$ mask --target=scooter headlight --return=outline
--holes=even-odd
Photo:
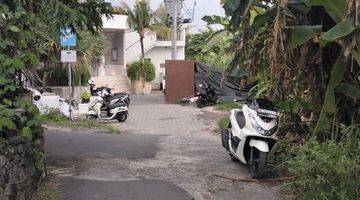
[[[251,114],[249,114],[249,116],[252,126],[256,131],[262,135],[266,136],[270,136],[275,133],[276,129],[277,131],[277,126],[276,126],[273,128],[269,130],[266,130],[261,127],[256,121],[255,117]]]

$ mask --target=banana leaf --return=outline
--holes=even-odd
[[[321,134],[326,133],[324,134],[331,132],[332,123],[331,125],[331,123],[334,115],[336,111],[335,90],[335,89],[340,83],[343,79],[348,66],[342,51],[339,56],[331,71],[331,76],[326,90],[324,102],[322,106],[321,113],[314,132],[316,134]]]
[[[312,38],[314,33],[321,31],[321,25],[316,25],[314,26],[294,26],[292,30],[291,28],[291,37],[290,44],[291,48],[295,48],[305,43]]]
[[[239,27],[240,23],[241,23],[243,18],[248,12],[251,5],[253,5],[253,4],[255,0],[225,0],[224,2],[223,0],[223,5],[222,7],[224,8],[226,16],[231,16],[231,25],[236,28]]]
[[[335,91],[343,94],[348,97],[352,98],[355,102],[356,101],[360,99],[360,87],[357,85],[352,84],[348,83],[342,83],[337,86]]]
[[[360,65],[360,54],[359,49],[357,52],[354,48],[351,52],[351,54],[352,54],[354,59],[357,61],[358,65]]]
[[[340,23],[344,18],[344,16],[346,9],[347,1],[345,0],[303,0],[304,3],[308,6],[323,6],[327,12],[332,18],[336,23]]]
[[[266,11],[262,14],[260,14],[255,17],[251,25],[251,28],[255,31],[256,31],[261,27],[268,23],[270,24],[275,17],[276,13],[276,11],[275,9],[271,9]]]
[[[206,22],[207,24],[208,25],[219,24],[225,27],[229,25],[229,22],[227,18],[225,17],[214,15],[208,16],[210,15],[206,15],[202,17],[202,20]]]
[[[323,45],[327,44],[327,43],[343,37],[353,32],[356,28],[354,24],[354,19],[352,18],[347,18],[323,34],[320,38],[322,40],[321,44]]]
[[[291,112],[295,111],[299,109],[314,110],[315,110],[319,107],[317,105],[312,103],[306,102],[304,102],[300,100],[286,100],[288,101],[283,101],[278,103],[277,105],[281,111],[286,112]]]

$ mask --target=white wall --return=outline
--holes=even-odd
[[[129,27],[127,21],[127,16],[125,15],[113,15],[113,17],[108,19],[104,16],[102,17],[103,27],[102,27],[103,29],[114,30],[125,30],[129,29]]]
[[[171,57],[172,51],[171,47],[158,47],[156,46],[149,51],[145,53],[145,57],[150,59],[155,66],[156,73],[156,77],[154,81],[153,82],[156,89],[160,89],[160,83],[162,80],[162,76],[164,75],[165,69],[161,68],[160,69],[160,64],[165,62],[165,60],[171,60]],[[177,59],[180,60],[184,60],[185,58],[185,47],[178,47],[177,52]]]
[[[162,76],[164,75],[165,69],[160,68],[160,64],[165,63],[165,60],[171,60],[172,58],[171,54],[172,54],[172,41],[161,41],[156,39],[156,34],[148,33],[144,40],[145,58],[149,58],[155,66],[156,72],[156,77],[153,83],[155,89],[160,88],[160,84],[162,80]],[[138,33],[135,31],[126,30],[125,33],[124,40],[125,62],[127,64],[140,59],[141,55],[141,48],[140,39]],[[178,41],[177,50],[177,60],[185,60],[185,30],[183,30],[181,34],[181,40]]]
[[[137,32],[133,31],[129,32],[125,32],[125,55],[126,63],[129,63],[138,60],[141,56],[141,47],[140,38]],[[147,34],[144,39],[144,48],[145,52],[149,51],[151,49],[155,46],[156,42],[156,35],[154,34]]]

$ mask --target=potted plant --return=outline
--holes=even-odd
[[[85,91],[81,93],[81,97],[82,103],[89,103],[90,102],[91,94],[87,91]]]
[[[141,61],[136,61],[128,65],[127,66],[127,76],[130,78],[132,91],[137,94],[150,94],[152,89],[152,85],[151,80],[152,82],[155,78],[155,67],[151,61],[149,60],[144,60],[143,67],[143,71],[140,69],[142,69],[142,65]]]

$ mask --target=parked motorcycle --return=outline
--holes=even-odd
[[[250,171],[253,178],[261,178],[266,165],[267,159],[278,138],[276,135],[279,126],[278,113],[274,105],[271,101],[263,99],[253,99],[251,100],[246,100],[246,103],[239,109],[235,109],[231,110],[230,121],[228,128],[221,131],[222,146],[228,151],[230,156],[233,161],[239,161],[250,166]]]
[[[119,121],[119,122],[123,122],[126,121],[128,114],[129,116],[127,104],[123,102],[118,102],[110,104],[104,104],[104,99],[100,96],[95,97],[92,102],[90,102],[89,110],[86,114],[87,118],[106,120],[111,120],[115,119]]]
[[[206,86],[204,89],[204,85],[200,84],[198,86],[199,89],[196,92],[195,98],[196,96],[197,98],[197,106],[198,108],[202,108],[205,106],[213,105],[216,104],[218,98],[215,92],[211,86]]]
[[[105,102],[109,102],[115,99],[119,99],[126,103],[129,108],[130,102],[130,95],[124,92],[116,93],[112,94],[110,88],[103,86],[96,88],[95,87],[95,83],[91,80],[90,79],[88,83],[90,87],[90,92],[92,96],[99,96],[103,97]]]

